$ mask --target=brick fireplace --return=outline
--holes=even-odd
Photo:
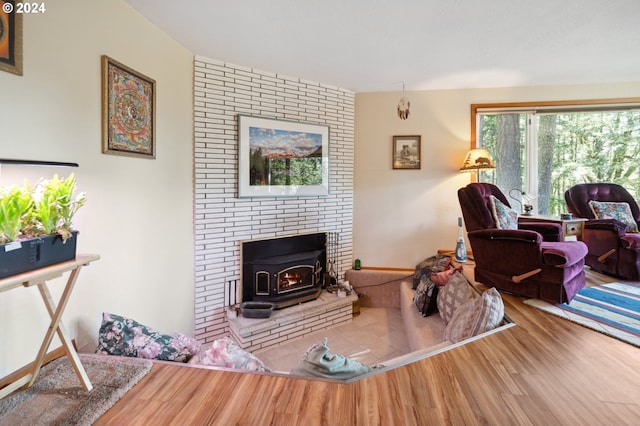
[[[195,336],[204,343],[229,334],[230,330],[225,308],[228,303],[229,282],[242,282],[242,242],[317,233],[334,232],[341,236],[337,250],[340,259],[334,270],[344,273],[352,263],[353,171],[354,151],[354,94],[350,91],[326,84],[259,70],[196,56],[194,63],[194,169],[195,206],[194,211],[195,245],[195,273],[194,282]],[[237,187],[237,114],[249,115],[328,125],[330,129],[329,140],[329,182],[330,192],[328,196],[238,198]]]

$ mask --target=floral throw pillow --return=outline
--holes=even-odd
[[[134,320],[110,313],[103,313],[103,320],[99,331],[98,346],[96,350],[97,354],[113,355],[181,362],[186,362],[200,350],[200,344],[193,338],[180,334],[175,337],[161,333]]]
[[[627,232],[632,232],[636,233],[639,232],[637,223],[633,217],[629,204],[625,202],[601,202],[593,200],[589,201],[589,205],[594,215],[597,219],[615,219],[625,224],[627,228]]]
[[[513,230],[518,229],[518,213],[502,202],[497,198],[495,196],[491,195],[489,200],[492,213],[498,229],[506,229]]]

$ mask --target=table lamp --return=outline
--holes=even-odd
[[[479,182],[479,173],[481,169],[495,169],[496,167],[491,155],[486,148],[475,148],[468,151],[466,155],[465,159],[460,170],[461,172],[474,171],[476,172],[476,182]]]

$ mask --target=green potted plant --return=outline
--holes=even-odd
[[[17,240],[22,233],[25,223],[33,205],[32,197],[30,192],[22,188],[15,186],[10,187],[0,188],[0,243],[8,243]]]
[[[71,174],[67,179],[60,179],[56,174],[51,180],[42,180],[33,188],[26,183],[24,188],[13,187],[9,188],[0,188],[0,244],[0,278],[35,269],[75,258],[77,237],[78,231],[72,230],[72,220],[78,209],[84,205],[86,198],[84,193],[74,196],[76,185],[75,175]]]
[[[41,181],[32,192],[33,203],[33,207],[29,221],[30,229],[27,231],[33,235],[51,235],[56,234],[60,235],[65,243],[72,235],[72,220],[79,208],[83,206],[86,200],[86,196],[83,192],[74,198],[74,194],[76,189],[76,181],[73,173],[67,179],[59,179],[56,174],[51,180]]]

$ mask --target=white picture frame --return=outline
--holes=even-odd
[[[293,121],[244,115],[239,114],[238,119],[238,197],[281,197],[304,196],[329,196],[329,137],[330,129],[328,125]]]

